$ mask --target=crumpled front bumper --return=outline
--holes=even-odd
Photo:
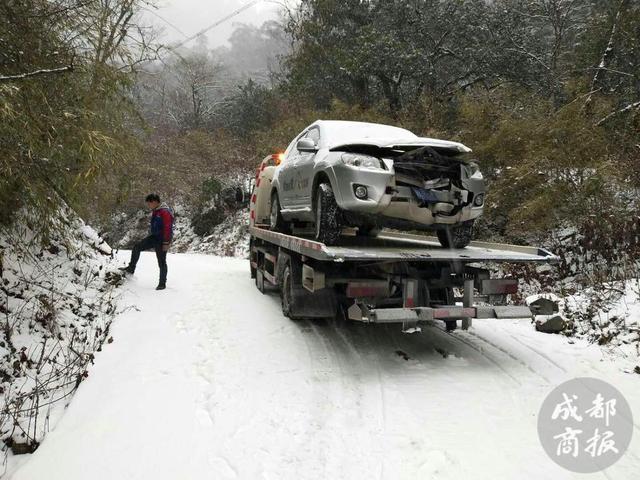
[[[378,214],[385,210],[390,204],[393,196],[389,188],[395,186],[395,175],[393,170],[380,170],[357,168],[340,163],[336,163],[327,172],[332,176],[331,181],[334,191],[334,195],[340,208],[347,211],[366,214]],[[360,199],[356,197],[354,190],[357,185],[366,186],[369,196],[365,199]]]
[[[407,202],[391,202],[389,206],[381,212],[381,215],[395,219],[400,219],[419,224],[428,226],[433,225],[452,225],[475,219],[481,216],[483,211],[483,207],[464,206],[457,214],[444,214],[434,213],[429,207],[420,207],[417,201],[409,201]]]
[[[381,214],[387,217],[404,220],[423,225],[451,225],[475,219],[481,216],[483,211],[483,205],[479,206],[473,205],[472,201],[474,193],[465,190],[455,189],[448,191],[437,191],[435,197],[440,197],[440,202],[435,201],[426,205],[417,198],[410,187],[396,187],[397,192],[393,197],[389,205]],[[481,191],[476,193],[485,193]]]
[[[438,225],[451,225],[475,219],[481,216],[483,211],[483,206],[478,207],[471,204],[460,208],[457,213],[444,212],[441,204],[422,206],[420,202],[412,192],[410,187],[397,187],[395,183],[395,173],[392,168],[385,170],[355,168],[344,164],[334,164],[329,170],[336,200],[342,210],[358,214],[371,215],[379,215],[393,219],[397,219],[425,226]],[[357,185],[367,186],[368,198],[363,200],[356,197],[354,190]],[[467,201],[467,192],[463,190],[464,200]],[[484,189],[476,193],[484,193]]]

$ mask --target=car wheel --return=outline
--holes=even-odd
[[[335,199],[334,194],[329,184],[323,183],[318,186],[316,195],[315,214],[315,240],[328,245],[334,245],[338,240],[341,232],[341,228],[339,220],[339,209]]]
[[[287,225],[282,216],[280,207],[279,198],[277,193],[273,193],[271,201],[270,220],[270,230],[278,232],[287,233]]]
[[[443,247],[448,248],[456,248],[454,249],[465,248],[471,242],[473,235],[473,229],[474,221],[469,221],[461,223],[463,224],[450,227],[437,231],[437,237]]]

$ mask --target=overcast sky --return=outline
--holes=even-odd
[[[171,43],[178,42],[195,34],[199,31],[207,27],[245,5],[252,2],[249,0],[159,0],[157,9],[153,10],[155,15],[149,13],[148,18],[153,24],[163,28],[165,36],[164,40]],[[233,23],[249,23],[258,25],[269,19],[276,18],[279,7],[274,1],[263,0],[231,19],[209,31],[207,35],[210,48],[225,44],[233,28]]]

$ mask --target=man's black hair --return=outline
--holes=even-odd
[[[150,193],[152,194],[147,195],[145,201],[146,202],[160,202],[160,196],[154,193]]]

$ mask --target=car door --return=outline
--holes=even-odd
[[[311,208],[312,204],[312,189],[316,152],[299,152],[294,164],[295,176],[295,187],[294,191],[296,208]],[[312,139],[317,147],[320,143],[320,131],[318,127],[311,127],[302,138]]]
[[[293,206],[292,201],[294,197],[295,174],[295,170],[294,166],[299,152],[295,147],[298,140],[302,137],[303,133],[291,143],[288,147],[278,171],[278,192],[281,209],[289,209]]]

